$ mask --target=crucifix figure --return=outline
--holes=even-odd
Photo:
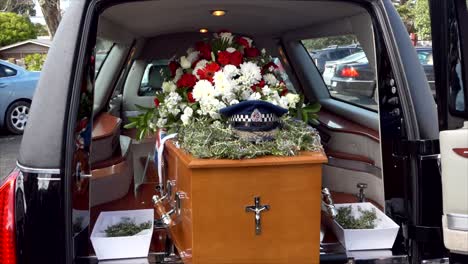
[[[260,235],[261,233],[261,214],[263,211],[267,211],[271,208],[270,207],[269,205],[260,205],[260,197],[256,197],[254,198],[255,204],[254,206],[246,206],[245,211],[248,212],[254,212],[255,214],[255,225],[256,223],[255,231],[256,235]]]

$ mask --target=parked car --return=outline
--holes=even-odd
[[[311,56],[320,72],[323,72],[325,68],[325,63],[328,61],[332,61],[340,59],[362,50],[358,45],[351,45],[349,46],[333,46],[310,53]]]
[[[27,123],[32,99],[40,76],[40,72],[32,72],[18,66],[2,60],[0,60],[0,127],[5,126],[11,133],[18,134],[22,134]]]
[[[326,68],[323,77],[326,84],[329,85],[330,89],[344,95],[355,95],[365,97],[372,97],[374,96],[376,80],[374,71],[370,65],[368,59],[362,52],[356,55],[352,55],[340,60],[333,62],[329,62],[325,66]],[[419,61],[422,65],[432,93],[435,97],[436,92],[435,87],[432,53],[432,48],[423,47],[425,48],[416,47],[416,51]]]
[[[151,199],[158,189],[173,190],[172,195],[154,198],[158,201],[171,201],[154,212],[174,208],[164,221],[158,215],[147,259],[129,259],[116,261],[122,263],[260,263],[244,257],[244,249],[257,256],[268,256],[267,245],[296,244],[294,240],[284,240],[286,232],[306,236],[294,219],[284,215],[284,221],[272,223],[268,215],[277,213],[276,206],[289,206],[297,212],[303,210],[302,204],[320,200],[321,193],[311,193],[298,200],[287,196],[265,197],[256,187],[271,188],[270,180],[294,179],[297,175],[278,175],[273,168],[282,164],[263,163],[270,168],[261,181],[253,181],[244,174],[238,173],[252,197],[241,197],[221,173],[215,182],[219,188],[206,189],[204,173],[215,174],[200,161],[180,160],[200,171],[198,182],[182,182],[198,189],[201,197],[214,192],[232,195],[229,201],[206,198],[198,206],[221,208],[210,212],[210,220],[193,229],[200,240],[217,235],[220,239],[207,241],[212,247],[202,248],[188,236],[179,244],[173,245],[167,229],[185,235],[188,212],[192,213],[193,196],[177,181],[166,183],[153,167],[145,168],[145,162],[154,152],[156,138],[135,141],[136,131],[123,128],[125,118],[141,110],[137,105],[154,109],[158,102],[154,96],[138,95],[145,70],[151,62],[185,55],[187,44],[212,37],[198,31],[206,28],[214,33],[227,28],[249,37],[280,61],[293,86],[287,90],[299,92],[307,102],[318,102],[322,106],[317,127],[329,162],[320,169],[322,185],[328,188],[336,203],[356,203],[359,197],[373,202],[398,224],[400,231],[392,249],[372,251],[347,251],[326,227],[309,236],[316,242],[324,232],[324,243],[315,247],[299,247],[296,252],[313,250],[322,263],[448,263],[468,263],[468,246],[460,240],[468,236],[468,219],[466,154],[468,145],[462,138],[451,147],[440,148],[439,131],[458,131],[468,119],[468,54],[466,20],[468,9],[464,0],[429,0],[433,25],[434,73],[436,82],[437,104],[433,99],[424,71],[399,15],[391,0],[295,1],[234,1],[172,1],[90,0],[76,2],[65,13],[42,73],[22,142],[16,169],[0,184],[0,263],[17,264],[45,263],[52,264],[95,264],[99,262],[91,245],[90,234],[99,214],[104,211],[139,209],[154,209]],[[369,60],[377,70],[378,110],[372,110],[331,96],[302,41],[308,38],[354,34],[365,52],[378,60]],[[96,76],[94,56],[97,38],[113,43]],[[447,174],[446,167],[439,168],[439,158],[457,154],[458,170],[450,174],[456,182],[440,175]],[[284,257],[268,263],[318,263],[307,258],[295,261],[297,254],[282,250],[278,254]],[[255,196],[261,196],[256,206],[266,203],[272,208],[268,213],[257,208],[256,222],[245,210]],[[226,242],[236,242],[236,260],[223,258],[218,246]],[[211,224],[237,231],[237,235],[228,237],[212,232]],[[217,259],[190,259],[194,251],[209,253]],[[243,248],[246,237],[261,247]],[[460,108],[455,108],[451,99],[461,94]],[[282,191],[292,192],[304,190],[300,184]],[[225,202],[236,207],[235,211],[222,211]],[[211,15],[218,8],[225,8],[223,17]],[[252,163],[241,161],[244,173],[248,172]],[[232,215],[245,217],[243,221],[233,222]],[[117,97],[122,99],[115,109],[111,102]],[[211,57],[209,44],[200,48]],[[454,185],[459,187],[443,191],[443,186]],[[259,72],[257,68],[247,67],[250,72]],[[262,233],[253,232],[261,224]],[[298,172],[304,166],[295,163]],[[180,174],[187,171],[170,168]],[[347,75],[357,75],[349,69]],[[458,63],[461,74],[455,70]]]

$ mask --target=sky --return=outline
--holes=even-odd
[[[38,23],[45,24],[44,18],[42,14],[42,12],[37,0],[33,0],[36,4],[35,8],[36,10],[36,15],[35,17],[31,17],[31,21],[34,23]],[[69,6],[72,1],[79,1],[77,0],[61,0],[61,7],[64,12]]]

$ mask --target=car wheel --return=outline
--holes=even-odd
[[[8,130],[12,133],[17,134],[22,134],[24,131],[26,124],[28,120],[30,108],[30,103],[25,101],[19,101],[14,103],[8,108],[6,116],[6,126]]]

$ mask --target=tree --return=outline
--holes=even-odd
[[[37,36],[48,36],[49,34],[49,32],[46,26],[39,23],[35,23],[34,25],[36,32]]]
[[[307,50],[311,51],[316,50],[322,49],[332,45],[344,46],[345,45],[357,44],[358,42],[355,36],[353,35],[342,35],[344,36],[340,36],[328,37],[320,38],[304,40],[303,43]]]
[[[0,12],[0,47],[12,44],[17,42],[26,40],[30,39],[34,39],[37,37],[35,27],[28,18],[14,13],[6,12]]]
[[[56,32],[62,17],[61,12],[60,4],[60,0],[38,0],[38,2],[41,8],[45,20],[51,36],[52,37],[54,36]]]
[[[407,29],[408,33],[413,33],[415,32],[414,23],[414,15],[415,17],[414,8],[414,3],[411,1],[409,1],[403,4],[400,1],[400,4],[396,5],[395,6],[404,24]]]
[[[417,0],[414,6],[413,12],[414,14],[414,23],[415,29],[418,35],[421,40],[431,40],[431,24],[429,10],[428,0]]]
[[[0,0],[0,11],[5,12],[11,12],[16,13],[21,15],[34,16],[36,15],[36,12],[34,2],[31,0]]]
[[[25,65],[27,70],[32,71],[41,71],[44,63],[46,59],[47,55],[45,54],[30,54],[25,57]]]

